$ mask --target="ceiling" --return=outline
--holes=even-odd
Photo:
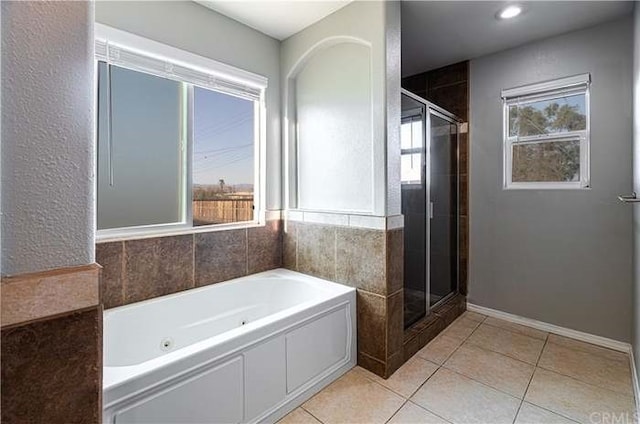
[[[402,1],[402,75],[407,76],[461,61],[474,58],[524,44],[531,41],[567,32],[610,20],[632,12],[634,2],[614,1],[531,1],[517,4],[524,5],[525,13],[511,20],[496,20],[495,15],[508,2],[484,1],[437,1],[433,2],[421,1]]]
[[[330,0],[324,1],[292,0],[287,1],[269,0],[254,0],[250,1],[240,0],[235,1],[223,0],[194,0],[198,3],[253,28],[278,40],[283,40],[320,20],[348,4],[352,0]]]

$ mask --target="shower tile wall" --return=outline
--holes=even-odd
[[[402,346],[403,338],[403,229],[383,230],[366,229],[289,221],[285,221],[284,232],[283,263],[286,268],[345,284],[357,288],[358,356],[358,363],[363,367],[383,377],[391,375],[403,362]]]
[[[256,227],[234,230],[224,230],[183,235],[100,243],[96,244],[96,262],[103,266],[101,282],[101,297],[106,309],[211,284],[251,274],[282,267],[282,242],[281,221],[270,221],[263,227]]]
[[[430,71],[403,78],[402,84],[404,88],[453,113],[466,123],[469,116],[469,62],[465,61]],[[459,245],[459,289],[462,294],[467,294],[468,266],[468,170],[469,140],[468,125],[463,125],[459,141],[459,173],[460,185],[459,214],[460,222]]]

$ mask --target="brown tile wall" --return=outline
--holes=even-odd
[[[438,105],[455,114],[465,122],[468,122],[469,114],[469,62],[465,61],[437,69],[403,78],[402,87]],[[459,239],[460,249],[459,268],[460,272],[459,281],[461,294],[466,294],[468,281],[468,239],[469,235],[468,220],[469,144],[469,131],[460,134],[459,156],[460,176],[460,230]]]
[[[101,294],[105,308],[110,308],[219,282],[271,269],[282,267],[282,240],[281,221],[268,221],[265,226],[233,230],[225,230],[193,234],[101,243],[96,244],[96,262],[102,265]]]
[[[1,300],[1,317],[0,321],[3,327],[61,314],[77,310],[96,306],[100,303],[99,288],[99,282],[101,267],[95,263],[81,266],[68,267],[11,276],[3,276],[1,280],[2,295]]]
[[[459,294],[443,304],[431,310],[429,315],[419,321],[405,331],[403,341],[403,360],[406,361],[415,354],[466,310],[466,297]]]
[[[2,328],[1,335],[1,422],[6,423],[37,423],[58,424],[81,423],[93,424],[101,422],[102,318],[102,307],[92,308]]]
[[[286,221],[283,233],[283,263],[286,268],[345,284],[357,288],[358,352],[358,364],[383,377],[390,375],[402,364],[403,319],[403,229],[397,229],[388,231]]]
[[[99,423],[101,419],[102,333],[102,309],[100,305],[99,283],[101,267],[94,263],[81,266],[59,268],[33,273],[2,277],[2,327],[0,338],[2,365],[0,379],[0,399],[1,423]]]

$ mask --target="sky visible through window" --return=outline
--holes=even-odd
[[[222,179],[226,186],[237,186],[238,191],[252,191],[254,180],[254,103],[250,100],[240,98],[197,87],[194,87],[194,134],[193,157],[193,183],[200,185],[219,185]]]

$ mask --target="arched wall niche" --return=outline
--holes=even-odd
[[[371,44],[359,38],[347,36],[336,36],[324,39],[307,50],[292,67],[286,79],[285,113],[288,174],[286,178],[288,182],[287,198],[289,208],[311,211],[322,211],[346,213],[372,214],[374,207],[373,168],[374,158],[372,60]]]

